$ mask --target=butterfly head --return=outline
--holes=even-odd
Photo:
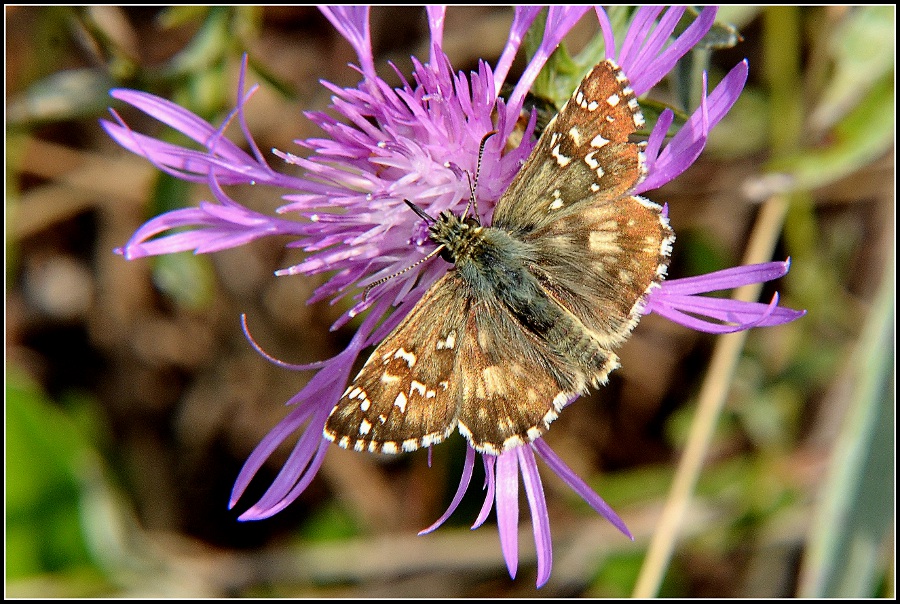
[[[440,254],[443,259],[456,265],[461,258],[469,257],[482,236],[483,228],[477,218],[472,215],[461,217],[445,210],[430,226],[429,231],[431,240],[442,247]]]

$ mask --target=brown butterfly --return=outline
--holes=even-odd
[[[609,373],[620,365],[614,350],[625,342],[639,319],[647,292],[664,278],[674,236],[660,206],[629,192],[645,177],[643,144],[628,141],[645,123],[627,78],[613,61],[607,60],[594,67],[554,119],[547,125],[529,158],[496,205],[491,226],[482,226],[476,217],[445,212],[429,222],[430,238],[453,268],[427,291],[405,319],[376,349],[332,411],[323,434],[344,448],[394,454],[436,444],[458,429],[477,451],[495,455],[539,438],[570,400],[605,382]]]

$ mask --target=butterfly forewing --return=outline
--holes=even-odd
[[[642,147],[627,139],[645,124],[638,105],[621,71],[612,61],[608,60],[597,65],[582,82],[560,112],[545,130],[523,168],[497,203],[493,218],[493,226],[517,233],[526,233],[552,222],[567,214],[604,201],[617,199],[632,189],[644,175]]]
[[[431,287],[399,326],[377,347],[331,413],[324,429],[324,436],[345,448],[387,453],[399,453],[442,442],[456,427],[458,383],[453,374],[457,353],[457,347],[464,337],[467,311],[470,301],[461,289],[464,285],[456,274],[451,273],[443,277]]]
[[[624,342],[638,320],[645,295],[664,275],[674,237],[660,206],[628,193],[644,176],[642,147],[628,139],[645,124],[640,109],[623,73],[611,60],[598,64],[584,80],[542,136],[521,172],[496,206],[494,224],[518,233],[523,241],[531,242],[538,258],[532,270],[552,296],[598,336],[603,345],[613,350]]]

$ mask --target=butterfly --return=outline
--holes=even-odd
[[[644,119],[627,77],[611,59],[597,64],[545,128],[528,159],[495,206],[491,227],[481,225],[477,217],[444,212],[435,220],[419,209],[420,216],[430,220],[429,237],[453,267],[426,292],[401,323],[379,344],[331,412],[324,427],[324,437],[347,449],[393,454],[438,444],[457,428],[477,452],[496,455],[539,438],[571,400],[604,383],[620,362],[614,350],[624,343],[639,320],[647,293],[664,279],[674,236],[662,207],[630,192],[646,176],[644,144],[629,141],[630,136],[644,127]]]

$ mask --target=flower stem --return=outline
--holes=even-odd
[[[718,336],[708,371],[698,397],[698,405],[685,450],[680,461],[658,525],[654,533],[633,594],[633,598],[649,598],[657,595],[672,556],[681,527],[695,488],[720,415],[731,386],[733,375],[749,331]],[[771,258],[783,226],[788,206],[788,197],[775,195],[763,205],[750,239],[742,264],[753,264],[767,261]],[[739,287],[734,294],[734,300],[755,301],[761,292],[762,283]]]

